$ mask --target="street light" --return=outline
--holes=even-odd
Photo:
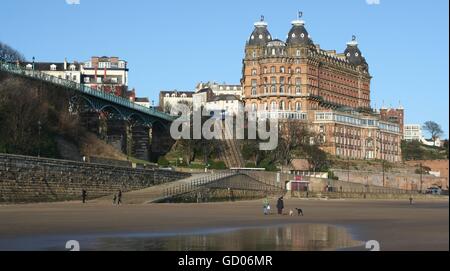
[[[35,69],[35,58],[33,55],[32,60],[32,68],[34,72]]]
[[[40,120],[38,122],[38,157],[40,157],[41,153],[41,124],[42,124]]]

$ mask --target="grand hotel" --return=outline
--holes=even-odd
[[[401,152],[402,128],[404,115],[403,108],[377,111],[371,108],[370,88],[371,78],[369,66],[359,48],[354,36],[343,53],[338,53],[334,50],[325,50],[313,42],[305,27],[305,23],[300,17],[293,21],[286,41],[273,39],[264,18],[257,22],[245,46],[245,57],[243,61],[243,75],[241,81],[243,88],[243,101],[247,107],[280,120],[290,119],[308,123],[310,129],[317,133],[319,142],[325,151],[336,156],[357,159],[381,159],[393,162],[401,161]]]

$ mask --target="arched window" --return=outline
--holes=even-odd
[[[272,66],[271,69],[271,73],[276,73],[276,69],[275,66]]]
[[[257,111],[257,104],[256,103],[252,103],[252,111],[255,112]]]
[[[280,66],[280,71],[281,73],[285,73],[285,68],[283,65],[281,68]]]
[[[301,103],[300,102],[296,102],[296,111],[301,111]]]
[[[301,72],[300,68],[296,68],[295,73],[300,74]]]
[[[273,47],[272,52],[273,57],[275,54],[276,56],[276,51]]]
[[[285,103],[286,102],[282,101],[281,100],[279,109],[283,111],[285,110]]]
[[[252,76],[253,76],[257,75],[257,70],[256,69],[252,69],[252,73],[251,71]]]
[[[274,101],[272,101],[271,104],[271,110],[274,111],[275,111],[277,107],[277,103]]]

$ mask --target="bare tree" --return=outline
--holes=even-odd
[[[25,61],[25,57],[19,52],[8,45],[0,41],[0,61],[9,62],[21,61]]]
[[[440,125],[435,122],[431,121],[427,121],[423,126],[423,129],[431,134],[431,139],[433,140],[434,146],[435,144],[437,139],[443,135],[443,131]]]

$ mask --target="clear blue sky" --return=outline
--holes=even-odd
[[[353,34],[357,36],[362,51],[369,63],[373,77],[372,90],[372,106],[390,105],[397,106],[400,100],[406,109],[406,123],[420,123],[433,120],[441,124],[447,137],[449,133],[449,27],[448,0],[379,0],[379,4],[368,5],[366,1],[378,2],[374,0],[238,0],[217,1],[207,0],[151,0],[80,0],[80,5],[68,5],[65,0],[2,0],[2,26],[0,30],[0,40],[19,50],[30,60],[34,55],[38,61],[61,61],[66,57],[70,60],[84,61],[95,55],[119,56],[129,62],[131,87],[136,87],[139,96],[148,96],[156,101],[160,90],[167,89],[192,90],[197,82],[210,80],[219,82],[238,83],[241,77],[243,51],[245,43],[253,29],[253,24],[263,13],[273,36],[284,40],[299,9],[303,11],[306,26],[314,41],[326,49],[335,49],[341,53]]]

